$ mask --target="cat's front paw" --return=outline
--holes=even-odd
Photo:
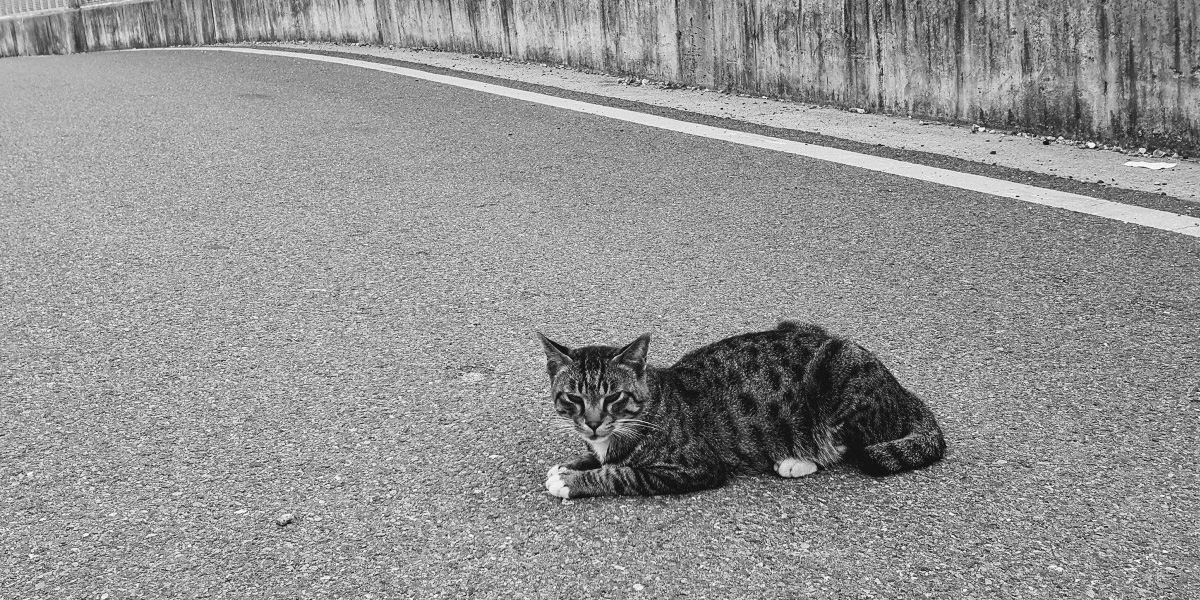
[[[796,478],[806,476],[816,472],[819,468],[817,464],[811,460],[796,458],[786,458],[775,463],[775,470],[781,477],[790,478]]]
[[[570,497],[570,490],[566,480],[568,476],[575,473],[560,465],[555,465],[548,470],[545,486],[548,492],[554,496],[565,499]]]

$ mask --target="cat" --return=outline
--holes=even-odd
[[[868,474],[884,475],[927,466],[943,458],[946,445],[940,428],[927,404],[900,384],[880,360],[859,345],[829,334],[820,326],[784,321],[772,330],[734,336],[690,352],[669,368],[647,366],[648,333],[623,347],[593,346],[570,349],[538,333],[546,354],[552,399],[561,424],[583,438],[590,452],[550,469],[545,484],[548,493],[563,498],[615,495],[652,495],[684,493],[719,487],[735,474],[765,472],[789,478],[805,476],[850,457]]]

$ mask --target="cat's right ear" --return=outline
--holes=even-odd
[[[640,376],[644,373],[646,365],[646,357],[650,340],[650,336],[647,332],[620,350],[612,360],[618,363],[624,364],[632,368]]]
[[[536,333],[542,343],[547,357],[547,370],[552,378],[557,371],[566,365],[573,364],[573,360],[569,356],[571,350],[568,348],[551,340],[539,332]]]

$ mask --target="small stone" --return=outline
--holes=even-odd
[[[284,513],[275,520],[275,524],[280,527],[284,527],[290,524],[295,522],[295,515],[291,513]]]
[[[644,590],[644,585],[640,584],[633,584],[633,586],[632,586],[634,590],[639,592],[643,590]]]
[[[1098,145],[1094,142],[1088,142],[1085,146],[1089,149],[1095,149]]]

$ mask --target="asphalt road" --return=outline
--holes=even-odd
[[[385,74],[291,59],[210,52],[151,51],[0,60],[0,598],[683,598],[1194,598],[1200,595],[1200,335],[1200,244],[1193,238],[789,156],[679,135]],[[567,344],[621,343],[650,330],[652,363],[667,364],[694,346],[785,318],[817,321],[874,349],[938,414],[950,444],[946,461],[923,471],[876,480],[845,467],[794,482],[763,476],[692,496],[558,501],[540,489],[547,468],[581,448],[552,425],[537,329]]]

